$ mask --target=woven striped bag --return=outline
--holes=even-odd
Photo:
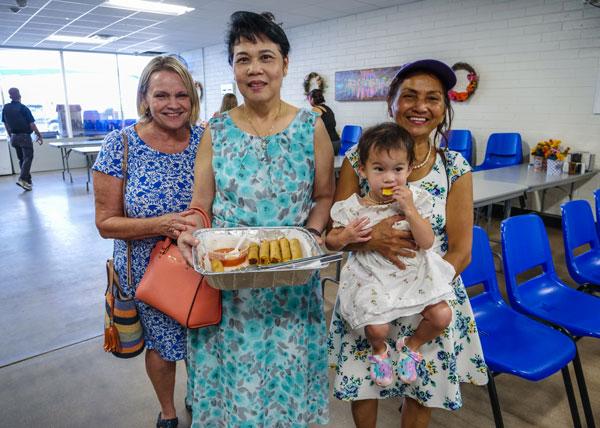
[[[139,355],[144,349],[144,343],[143,330],[136,307],[134,299],[124,296],[120,287],[117,274],[114,270],[113,260],[109,259],[106,263],[108,283],[105,295],[105,319],[104,350],[120,358],[130,358]]]

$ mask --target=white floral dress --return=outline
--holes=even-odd
[[[341,273],[338,295],[340,313],[351,329],[358,329],[368,325],[388,323],[400,317],[408,316],[420,313],[429,305],[453,298],[454,292],[450,284],[455,274],[453,266],[447,262],[433,249],[417,251],[414,258],[402,257],[402,262],[406,265],[406,269],[400,270],[386,258],[374,251],[351,253]],[[334,227],[344,227],[357,218],[368,217],[371,227],[388,217],[402,212],[397,203],[367,206],[361,204],[358,195],[354,194],[346,200],[338,202],[330,209]],[[433,199],[426,190],[410,185],[415,207],[423,219],[431,219],[433,207]],[[394,223],[394,228],[401,230],[410,230],[410,225],[405,219]]]
[[[368,356],[371,352],[369,344],[361,330],[352,330],[339,314],[339,299],[336,303],[331,321],[328,343],[329,363],[336,371],[334,386],[334,397],[343,400],[379,399],[394,397],[409,397],[428,407],[436,407],[455,410],[462,406],[459,382],[468,382],[478,385],[487,384],[487,371],[472,309],[461,278],[457,277],[453,282],[455,297],[448,302],[453,311],[453,318],[449,327],[437,338],[421,347],[423,359],[417,367],[417,380],[409,385],[398,381],[385,388],[378,387],[370,378]],[[422,179],[410,183],[430,192],[434,202],[431,220],[436,239],[433,249],[441,255],[445,254],[448,247],[446,229],[446,200],[450,186],[461,176],[471,171],[469,164],[458,152],[446,151],[446,164],[439,153],[429,174]],[[392,321],[389,343],[393,349],[394,338],[413,334],[422,317],[418,314]],[[358,166],[358,156],[355,147],[346,155],[355,170]],[[367,181],[361,180],[361,192],[365,193],[368,189]],[[395,366],[397,357],[394,350],[391,355]]]

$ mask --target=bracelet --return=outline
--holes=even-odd
[[[307,227],[304,229],[316,236],[321,237],[323,233],[314,228],[310,227]]]

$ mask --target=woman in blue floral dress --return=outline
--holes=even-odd
[[[106,137],[94,166],[94,189],[96,208],[96,223],[102,237],[114,239],[114,258],[115,268],[126,295],[132,296],[147,267],[151,251],[158,240],[168,236],[176,240],[180,232],[197,225],[188,208],[192,195],[194,161],[203,129],[194,125],[199,114],[199,101],[191,76],[185,67],[172,57],[156,57],[150,61],[141,75],[138,90],[138,102],[139,122],[121,131],[114,131]],[[145,356],[147,373],[153,384],[161,408],[156,427],[176,427],[178,422],[173,400],[175,380],[175,361],[186,358],[186,330],[174,320],[144,303],[135,301],[142,324],[147,351]],[[127,175],[124,208],[122,192],[124,144],[123,134],[127,136],[128,144]],[[131,242],[132,283],[127,283],[127,240]],[[128,218],[123,217],[124,209]]]
[[[439,337],[419,348],[424,357],[417,369],[418,379],[411,383],[403,383],[399,380],[384,388],[377,386],[370,377],[368,356],[371,352],[363,330],[350,329],[340,316],[336,305],[331,322],[328,346],[331,366],[336,370],[334,394],[337,399],[350,401],[356,427],[374,427],[377,419],[377,399],[404,397],[401,426],[406,427],[425,427],[429,424],[432,407],[454,410],[461,407],[460,382],[468,382],[480,385],[487,384],[487,372],[472,310],[461,279],[458,275],[452,284],[456,297],[448,302],[453,311],[452,323]],[[458,274],[468,265],[471,252],[473,217],[472,180],[470,166],[458,152],[438,151],[429,138],[434,131],[437,136],[451,126],[452,112],[447,92],[457,82],[453,72],[446,64],[433,60],[422,60],[403,66],[391,84],[388,96],[389,115],[410,133],[415,141],[416,160],[408,182],[430,192],[434,202],[432,225],[436,238],[432,248],[454,267]],[[355,247],[350,249],[378,251],[398,265],[398,255],[407,256],[406,248],[411,246],[406,232],[394,231],[389,226],[399,219],[395,216],[381,222],[374,228],[371,241],[361,248]],[[345,199],[353,193],[367,194],[369,185],[358,174],[358,154],[355,148],[347,154],[343,164],[335,197],[336,201]],[[390,345],[400,336],[411,336],[421,319],[420,315],[396,319],[392,323]]]
[[[229,58],[244,104],[211,120],[201,143],[197,158],[194,196],[191,204],[212,213],[213,227],[260,226],[304,226],[319,236],[327,223],[333,195],[333,153],[325,126],[315,113],[289,105],[280,99],[281,82],[287,72],[289,45],[286,35],[269,14],[260,15],[249,12],[238,12],[232,15],[229,37]],[[188,376],[192,391],[193,427],[305,427],[312,423],[325,424],[328,419],[328,393],[326,331],[322,292],[318,275],[314,275],[306,285],[226,291],[222,292],[222,320],[220,325],[188,331]],[[189,259],[191,246],[198,244],[188,232],[179,238],[179,246]]]

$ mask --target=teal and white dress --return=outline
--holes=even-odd
[[[327,336],[322,293],[319,277],[315,274],[306,285],[226,291],[222,292],[222,320],[220,325],[188,331],[188,386],[193,412],[193,427],[306,427],[310,424],[325,424],[328,420]],[[287,129],[264,139],[252,136],[239,129],[227,112],[209,121],[213,147],[213,165],[216,192],[212,208],[213,227],[262,226],[297,226],[305,224],[313,204],[312,198],[314,179],[314,127],[317,114],[301,108]]]
[[[333,313],[328,340],[329,363],[336,371],[334,386],[334,396],[339,399],[349,401],[365,399],[377,399],[407,396],[428,407],[436,407],[455,410],[462,406],[460,383],[466,381],[480,386],[487,383],[487,371],[472,309],[461,278],[457,277],[452,283],[455,296],[447,301],[453,312],[453,318],[449,327],[437,339],[423,345],[420,350],[424,358],[417,368],[418,379],[409,385],[398,380],[387,388],[378,387],[370,378],[368,357],[371,349],[362,329],[352,330],[339,314],[339,299]],[[427,191],[433,197],[433,212],[430,218],[435,235],[435,241],[432,250],[443,256],[449,247],[446,229],[446,201],[449,189],[460,176],[471,171],[469,164],[458,152],[446,151],[446,165],[439,153],[429,174],[422,179],[409,183]],[[397,337],[412,335],[422,318],[419,314],[392,320],[388,341],[393,350]],[[355,147],[346,156],[356,171],[358,167],[358,154]],[[361,193],[368,192],[368,183],[360,179]],[[392,358],[395,366],[398,357],[396,351],[392,351]]]

